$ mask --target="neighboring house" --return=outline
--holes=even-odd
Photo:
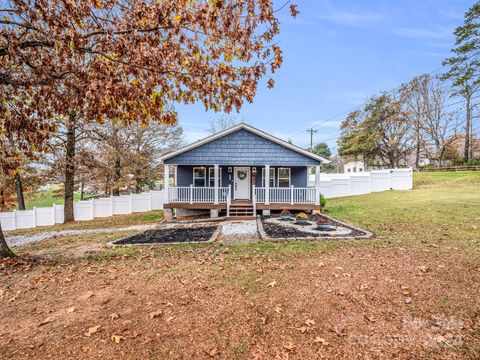
[[[209,210],[212,217],[218,216],[219,212],[223,212],[229,217],[239,216],[246,217],[256,216],[257,210],[262,210],[263,214],[269,214],[271,210],[289,209],[294,210],[312,210],[319,209],[320,165],[328,160],[257,129],[249,125],[242,123],[164,155],[160,158],[165,166],[164,178],[169,179],[171,167],[175,172],[175,186],[171,186],[165,181],[168,198],[164,206],[167,219],[172,215],[172,209],[176,209],[177,213],[194,213],[190,210]],[[315,167],[315,186],[307,187],[308,169],[311,165]]]
[[[364,172],[365,170],[365,166],[364,162],[360,161],[352,161],[354,162],[349,162],[345,164],[344,165],[344,173],[351,173]]]

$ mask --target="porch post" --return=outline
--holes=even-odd
[[[269,183],[270,165],[265,165],[265,203],[267,205],[269,205]]]
[[[169,166],[168,164],[164,164],[164,188],[166,195],[167,202],[169,202]]]
[[[218,194],[219,176],[219,166],[218,164],[214,164],[214,204],[218,204],[219,203]]]
[[[320,205],[320,165],[316,165],[315,168],[315,205]]]

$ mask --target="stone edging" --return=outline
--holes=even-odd
[[[262,221],[260,216],[257,217],[257,225],[261,240],[266,241],[275,242],[298,241],[310,241],[333,240],[343,240],[366,239],[374,238],[374,234],[368,231],[352,225],[345,223],[325,214],[321,214],[321,215],[346,227],[351,229],[365,233],[365,235],[357,236],[335,236],[337,237],[329,236],[312,236],[302,237],[280,238],[273,238],[268,236],[265,231],[263,225]]]
[[[176,245],[185,244],[209,244],[215,242],[219,236],[221,232],[221,225],[219,224],[217,228],[214,232],[209,240],[203,241],[176,242],[162,243],[147,243],[125,244],[116,244],[116,242],[126,239],[132,235],[119,239],[114,240],[109,242],[105,244],[105,247],[110,248],[134,247],[142,246],[146,247],[155,246]],[[179,226],[176,228],[188,228],[194,226]],[[169,228],[175,228],[174,226]]]

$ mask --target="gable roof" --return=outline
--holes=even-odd
[[[164,154],[159,158],[162,162],[166,160],[201,146],[208,143],[226,136],[242,129],[248,131],[274,143],[275,143],[293,151],[306,156],[317,161],[321,161],[323,163],[330,163],[331,161],[302,148],[285,141],[249,125],[244,123],[239,124],[214,134],[190,144],[173,151]]]

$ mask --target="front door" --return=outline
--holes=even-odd
[[[234,199],[250,199],[250,167],[234,167]]]

